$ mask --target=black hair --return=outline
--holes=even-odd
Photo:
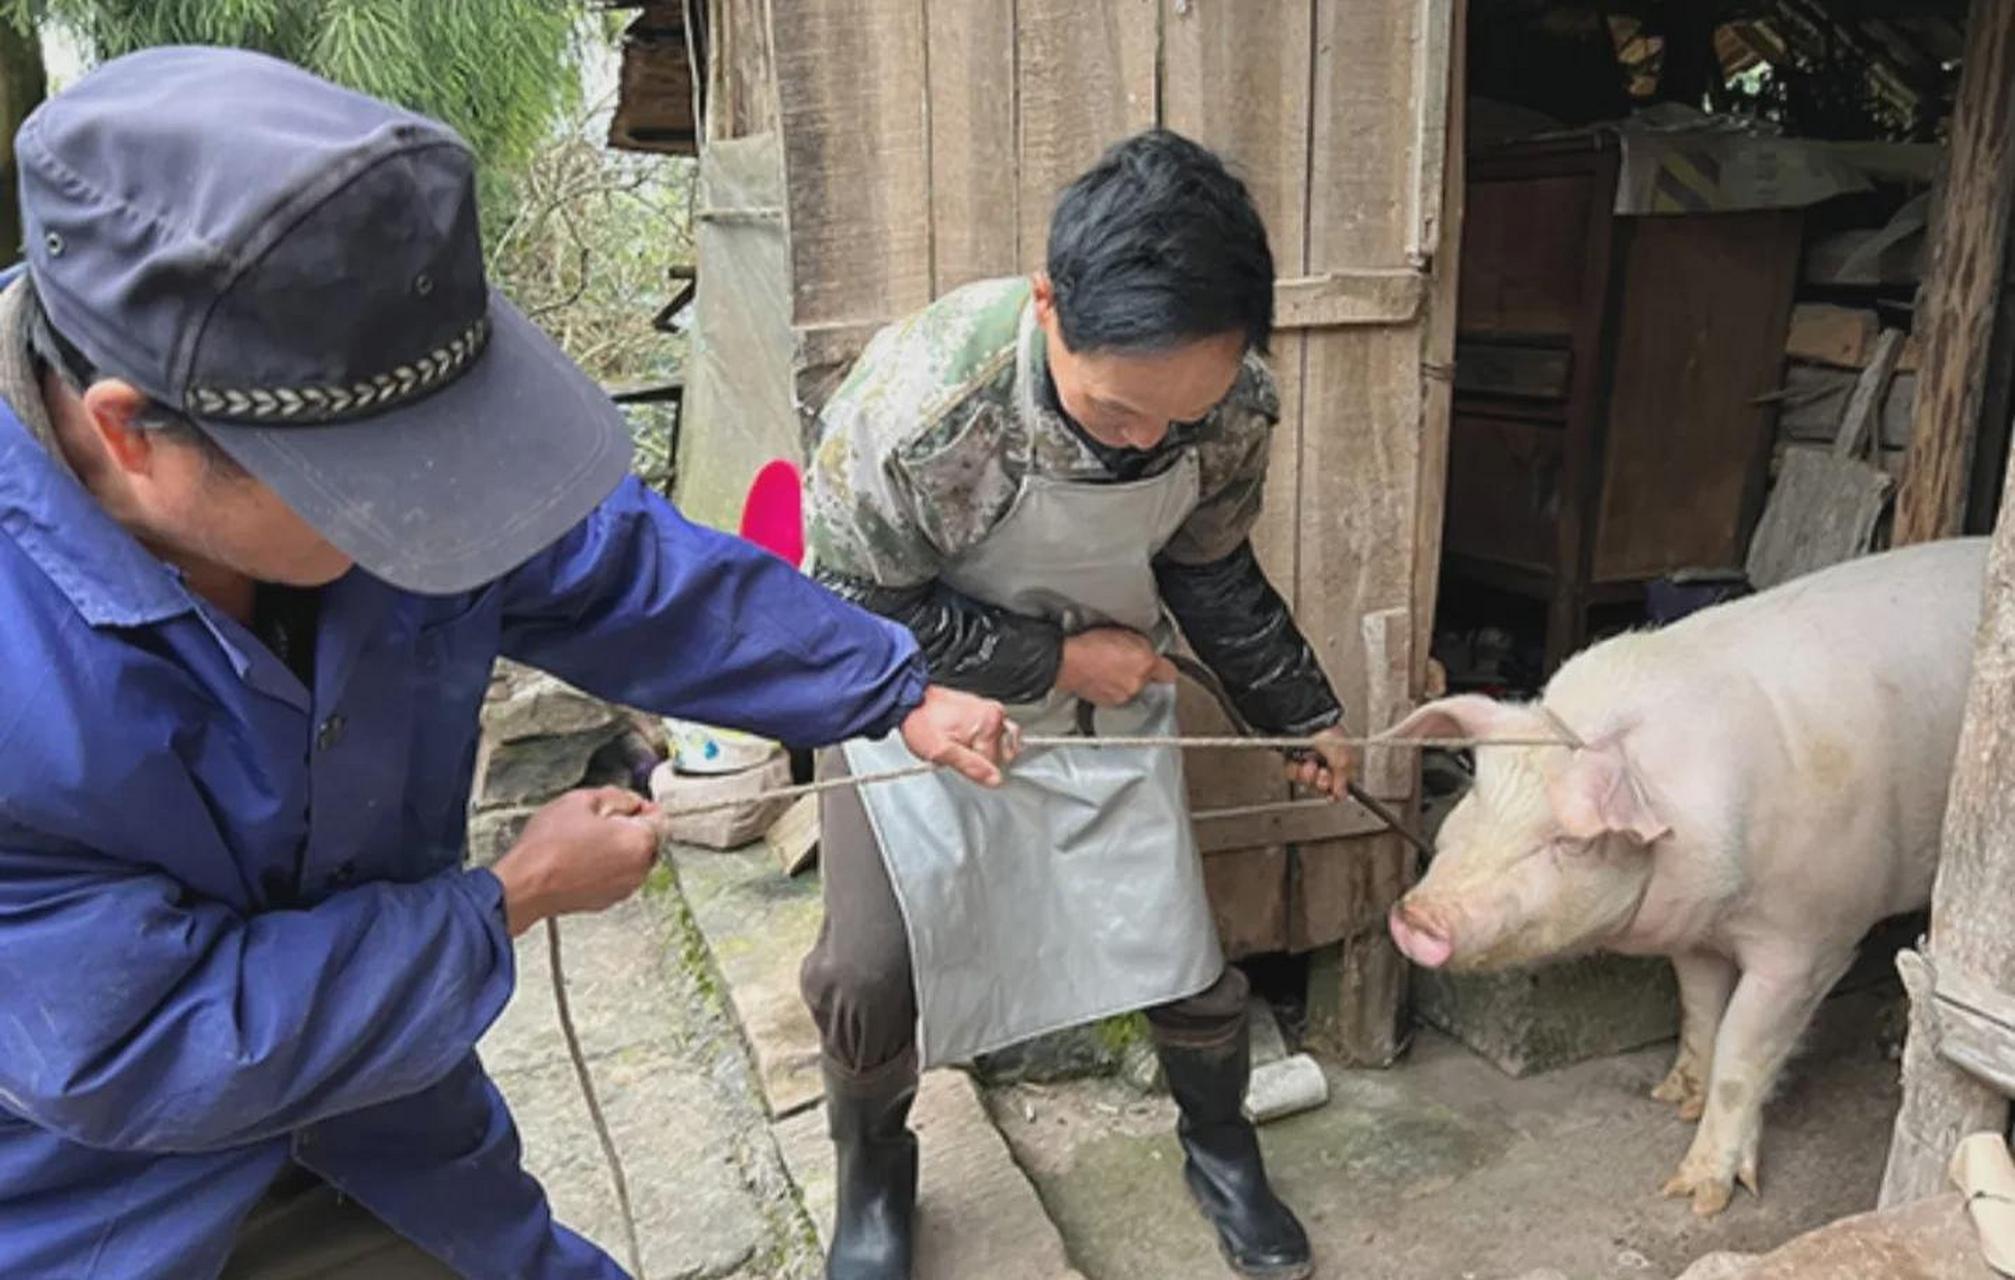
[[[1248,348],[1265,354],[1273,322],[1274,266],[1264,225],[1245,186],[1213,152],[1174,132],[1154,128],[1119,142],[1061,194],[1051,219],[1046,261],[1064,342],[1070,350],[1154,350],[1234,331],[1243,333]]]
[[[29,346],[36,357],[50,367],[71,390],[80,394],[104,376],[94,363],[52,324],[31,282],[28,291]],[[244,468],[190,418],[149,398],[133,419],[134,425],[159,437],[195,448],[202,454],[205,464],[223,476],[241,474]]]

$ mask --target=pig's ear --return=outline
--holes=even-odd
[[[1397,739],[1484,738],[1508,723],[1513,710],[1483,695],[1467,694],[1442,699],[1423,705],[1384,735]]]
[[[1554,816],[1568,836],[1582,841],[1613,833],[1623,834],[1646,846],[1670,832],[1670,827],[1655,815],[1618,742],[1613,739],[1574,752],[1567,766],[1549,783],[1548,796]]]

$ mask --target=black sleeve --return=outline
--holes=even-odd
[[[1223,559],[1197,566],[1158,559],[1154,572],[1165,604],[1199,658],[1217,674],[1243,717],[1261,733],[1304,735],[1340,723],[1343,707],[1283,600],[1265,577],[1248,540]]]
[[[934,683],[1010,703],[1037,701],[1049,693],[1057,677],[1063,639],[1060,628],[1048,621],[999,609],[969,598],[936,580],[915,587],[893,588],[814,568],[813,578],[850,602],[905,626],[915,636]]]

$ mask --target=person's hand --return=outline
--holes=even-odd
[[[1345,740],[1346,735],[1341,728],[1330,728],[1317,733],[1315,745],[1305,753],[1298,753],[1287,761],[1286,774],[1290,782],[1327,794],[1333,799],[1342,799],[1347,793],[1347,787],[1355,771],[1355,751]]]
[[[1174,683],[1178,672],[1144,635],[1127,628],[1113,626],[1088,629],[1065,639],[1055,687],[1102,708],[1130,704],[1150,683]]]
[[[657,807],[627,789],[607,787],[571,791],[539,808],[509,851],[491,868],[503,886],[507,925],[512,936],[518,936],[542,919],[563,914],[600,911],[623,900],[638,889],[656,862],[661,836]]]
[[[1008,718],[1000,702],[936,685],[927,686],[923,700],[904,720],[899,728],[906,747],[921,760],[950,767],[975,782],[988,787],[1000,785],[1002,768],[1019,750],[1019,726]]]

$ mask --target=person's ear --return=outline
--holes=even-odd
[[[81,399],[88,416],[109,458],[123,471],[130,474],[148,474],[153,466],[156,443],[138,421],[150,402],[147,396],[129,383],[115,378],[99,379],[83,391]]]

